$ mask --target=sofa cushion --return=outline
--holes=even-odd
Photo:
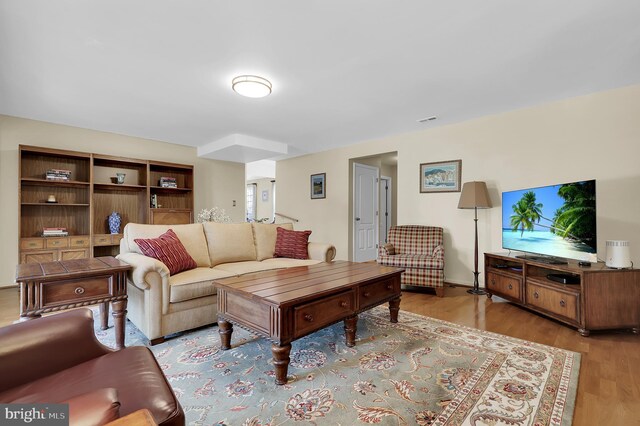
[[[275,257],[281,257],[299,259],[308,259],[308,252],[307,247],[308,243],[308,239],[312,231],[309,230],[305,231],[293,231],[282,228],[276,228],[277,235],[274,256]]]
[[[444,269],[444,259],[440,257],[436,257],[425,255],[398,254],[394,255],[380,255],[377,262],[389,266],[416,269]]]
[[[144,239],[138,238],[134,240],[144,255],[158,260],[165,264],[169,270],[170,276],[187,270],[196,268],[197,264],[187,251],[173,230],[169,229],[157,238]]]
[[[270,258],[272,259],[267,259],[261,262],[264,266],[270,269],[277,268],[288,268],[302,266],[308,266],[318,264],[323,262],[322,260],[308,259],[302,259],[280,258]]]
[[[198,267],[209,267],[211,266],[207,243],[202,224],[162,225],[153,225],[129,223],[125,226],[124,233],[124,239],[125,243],[128,247],[128,251],[143,254],[134,240],[138,238],[156,238],[170,229],[174,231],[189,254],[195,261]]]
[[[56,373],[5,391],[0,394],[0,401],[18,401],[22,403],[47,402],[55,403],[69,400],[79,395],[96,390],[96,383],[103,387],[117,389],[120,404],[120,415],[124,416],[143,408],[148,408],[157,423],[171,423],[171,419],[177,418],[181,413],[178,401],[150,350],[144,346],[130,347],[101,356]]]
[[[224,263],[256,260],[256,251],[254,243],[252,227],[250,223],[242,223],[236,224],[224,223],[204,222],[204,230],[209,251],[211,266],[215,266]]]
[[[213,280],[232,276],[235,274],[226,271],[209,268],[198,268],[180,273],[169,277],[170,293],[170,303],[180,302],[197,298],[216,294],[216,290],[213,284]]]
[[[275,269],[279,269],[279,266],[268,267],[270,266],[263,261],[261,262],[255,261],[245,261],[241,262],[235,262],[220,264],[213,268],[214,270],[223,271],[229,273],[233,275],[240,275],[255,272],[268,270]]]
[[[274,257],[277,234],[276,228],[280,227],[289,230],[293,230],[293,223],[273,224],[254,223],[252,225],[254,239],[256,250],[256,260],[261,261],[265,259],[272,258]]]

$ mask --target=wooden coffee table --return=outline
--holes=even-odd
[[[16,269],[16,280],[20,285],[20,320],[27,320],[37,318],[46,313],[95,304],[100,304],[101,327],[104,331],[107,327],[107,318],[110,302],[112,307],[117,350],[124,348],[124,325],[127,302],[127,273],[131,266],[112,257],[103,257],[39,263],[19,264]]]
[[[287,383],[287,372],[290,359],[291,342],[340,321],[344,321],[347,347],[355,346],[357,314],[389,301],[390,321],[397,322],[401,294],[400,276],[404,269],[384,266],[373,263],[357,263],[336,261],[310,266],[259,272],[215,281],[218,305],[218,322],[222,350],[231,349],[231,337],[234,324],[258,334],[272,341],[272,352],[276,373],[276,384],[281,385]]]

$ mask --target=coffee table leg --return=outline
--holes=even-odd
[[[99,311],[101,323],[101,329],[105,331],[108,327],[109,302],[103,302],[99,304]]]
[[[356,314],[355,316],[349,317],[344,320],[344,327],[346,338],[346,344],[349,348],[355,346],[355,342],[357,327],[357,322],[358,318]]]
[[[280,345],[272,344],[272,349],[273,361],[275,368],[276,375],[275,382],[278,385],[283,385],[287,383],[287,379],[288,367],[290,360],[291,343],[287,344]]]
[[[390,322],[393,323],[397,323],[398,321],[398,315],[400,302],[401,298],[397,298],[390,301],[389,302],[390,318]]]
[[[232,323],[222,320],[218,320],[219,332],[221,343],[221,350],[227,350],[231,348],[231,336],[233,331],[233,327]]]
[[[127,305],[127,300],[125,299],[111,302],[112,314],[114,321],[114,330],[116,342],[116,349],[119,350],[125,348],[125,319],[127,311],[126,309]]]

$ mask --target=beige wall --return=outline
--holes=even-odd
[[[350,259],[350,159],[393,151],[398,151],[397,188],[397,223],[435,225],[445,227],[446,279],[452,282],[471,284],[472,280],[473,250],[473,211],[456,209],[460,193],[419,194],[419,164],[426,162],[462,159],[462,181],[481,180],[487,182],[494,208],[479,211],[479,251],[501,251],[501,191],[588,179],[597,178],[598,252],[600,258],[604,257],[606,239],[625,239],[631,242],[632,258],[636,265],[640,265],[640,85],[610,91],[575,98],[409,134],[405,134],[278,162],[276,172],[278,183],[278,210],[301,220],[296,229],[313,229],[312,240],[330,242],[336,245],[338,259]],[[309,174],[327,173],[327,199],[309,200]]]
[[[197,158],[196,149],[191,147],[61,125],[0,115],[0,199],[2,203],[0,210],[0,286],[12,285],[18,260],[18,144],[30,145],[137,158],[188,164],[194,164],[195,206],[195,213],[206,207],[218,206],[224,208],[234,221],[243,221],[245,200],[244,193],[244,164],[202,159]],[[232,205],[235,198],[236,208]]]

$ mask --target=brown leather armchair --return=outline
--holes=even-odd
[[[184,413],[171,388],[150,350],[145,347],[128,347],[119,351],[114,351],[99,343],[94,334],[92,312],[87,309],[78,309],[0,328],[0,403],[69,403],[70,425],[100,425],[143,408],[148,409],[159,425],[181,426],[185,424]]]

